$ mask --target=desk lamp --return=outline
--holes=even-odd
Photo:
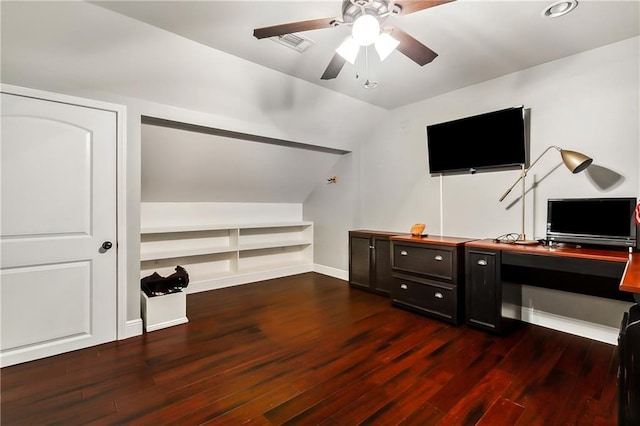
[[[554,149],[560,152],[563,162],[568,169],[574,174],[581,172],[589,166],[593,160],[589,157],[581,153],[562,149],[557,146],[550,146],[539,156],[535,160],[527,169],[523,163],[521,175],[507,191],[500,197],[499,201],[502,202],[506,197],[519,182],[522,181],[522,231],[515,243],[524,245],[529,244],[538,244],[538,240],[526,240],[525,229],[525,194],[526,190],[525,183],[525,178],[529,172],[535,165],[549,150]]]

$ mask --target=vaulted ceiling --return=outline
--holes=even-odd
[[[335,80],[324,81],[319,78],[334,54],[334,49],[351,33],[348,26],[308,31],[301,34],[315,42],[309,49],[301,53],[267,39],[259,40],[253,37],[253,29],[285,23],[321,18],[340,17],[342,1],[338,0],[312,1],[297,0],[276,1],[103,1],[96,4],[214,48],[381,107],[394,108],[564,57],[640,35],[640,3],[636,0],[611,1],[597,0],[580,0],[577,8],[567,15],[556,18],[541,17],[542,10],[554,1],[515,0],[509,1],[459,0],[402,16],[392,16],[386,23],[400,28],[439,54],[433,62],[422,67],[395,51],[382,63],[373,51],[369,54],[368,71],[362,54],[355,66],[347,63]],[[374,90],[362,88],[366,78],[380,82]]]

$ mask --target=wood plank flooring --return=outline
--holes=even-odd
[[[453,327],[432,319],[391,307],[388,299],[347,287],[346,282],[311,273],[187,296],[189,323],[126,340],[1,369],[1,424],[6,425],[74,424],[231,425],[249,422],[261,425],[290,424],[356,425],[361,424],[397,425],[615,425],[617,415],[616,390],[617,350],[613,346],[527,324],[506,337],[497,337],[462,326]]]

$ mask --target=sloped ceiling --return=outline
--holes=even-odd
[[[355,66],[346,64],[337,79],[324,81],[319,78],[334,54],[334,50],[350,32],[349,26],[309,31],[301,33],[316,43],[307,51],[300,53],[267,39],[257,40],[252,35],[254,28],[313,19],[339,17],[342,1],[336,0],[236,1],[104,1],[96,4],[236,56],[384,108],[391,109],[581,52],[640,35],[639,1],[635,0],[579,0],[579,5],[573,12],[558,18],[542,18],[541,11],[556,0],[459,0],[403,16],[392,16],[386,23],[404,30],[439,54],[433,62],[421,67],[396,51],[381,63],[373,50],[369,56],[369,71],[364,65],[364,54]],[[370,91],[362,87],[366,78],[378,81],[379,87]]]
[[[343,154],[294,147],[290,147],[147,124],[142,125],[142,192],[141,197],[143,202],[245,202],[302,203],[313,189],[320,185],[326,185],[330,176],[325,174]]]

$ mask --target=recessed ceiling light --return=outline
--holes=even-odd
[[[553,18],[562,16],[570,12],[576,8],[578,4],[578,0],[562,0],[553,3],[545,8],[540,14],[544,17],[548,17]]]

